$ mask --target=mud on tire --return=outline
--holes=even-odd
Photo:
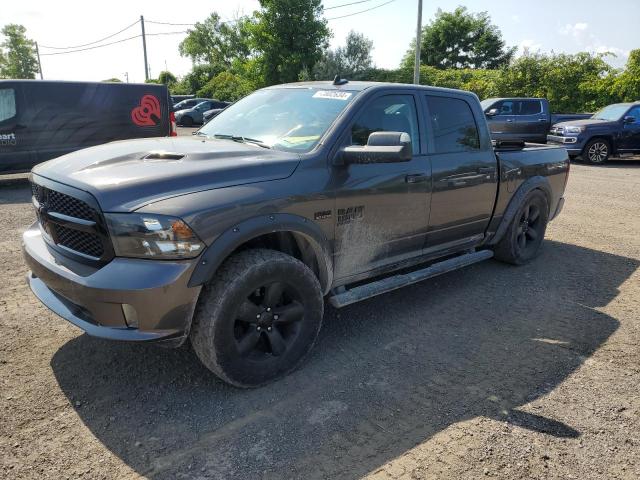
[[[198,357],[205,366],[224,381],[238,387],[255,387],[282,377],[297,367],[304,359],[314,345],[321,327],[323,314],[323,298],[320,285],[314,273],[302,262],[281,252],[267,249],[250,249],[235,254],[225,261],[209,284],[204,287],[199,301],[190,335],[192,345]]]

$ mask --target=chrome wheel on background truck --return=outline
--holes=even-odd
[[[605,163],[608,159],[610,155],[610,147],[607,141],[603,139],[596,138],[588,142],[583,151],[582,157],[585,162],[592,164],[600,164]]]

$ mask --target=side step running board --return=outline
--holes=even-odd
[[[363,300],[372,297],[446,273],[493,257],[493,251],[489,250],[482,250],[475,252],[466,254],[448,259],[431,265],[423,269],[404,274],[400,274],[355,287],[334,295],[329,298],[330,303],[336,308],[340,308]]]

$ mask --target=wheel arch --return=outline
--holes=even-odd
[[[231,255],[246,248],[268,248],[286,253],[300,260],[308,266],[317,276],[324,294],[328,293],[333,281],[333,268],[328,241],[319,226],[307,218],[292,214],[271,214],[251,218],[243,221],[221,234],[204,252],[189,281],[189,287],[200,285],[209,281],[223,262]]]
[[[549,215],[552,208],[552,188],[548,179],[542,176],[534,176],[523,182],[514,194],[509,203],[498,227],[494,235],[488,240],[487,245],[495,245],[500,241],[506,232],[510,224],[525,200],[528,194],[536,189],[542,191],[545,195],[549,209]]]

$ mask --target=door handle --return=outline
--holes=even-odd
[[[507,123],[511,123],[515,120],[511,119],[507,119],[506,121]]]
[[[548,120],[544,119],[538,119],[538,122],[545,122]]]
[[[410,174],[405,176],[405,182],[411,184],[422,182],[426,181],[428,178],[427,174],[419,173],[421,174]]]

